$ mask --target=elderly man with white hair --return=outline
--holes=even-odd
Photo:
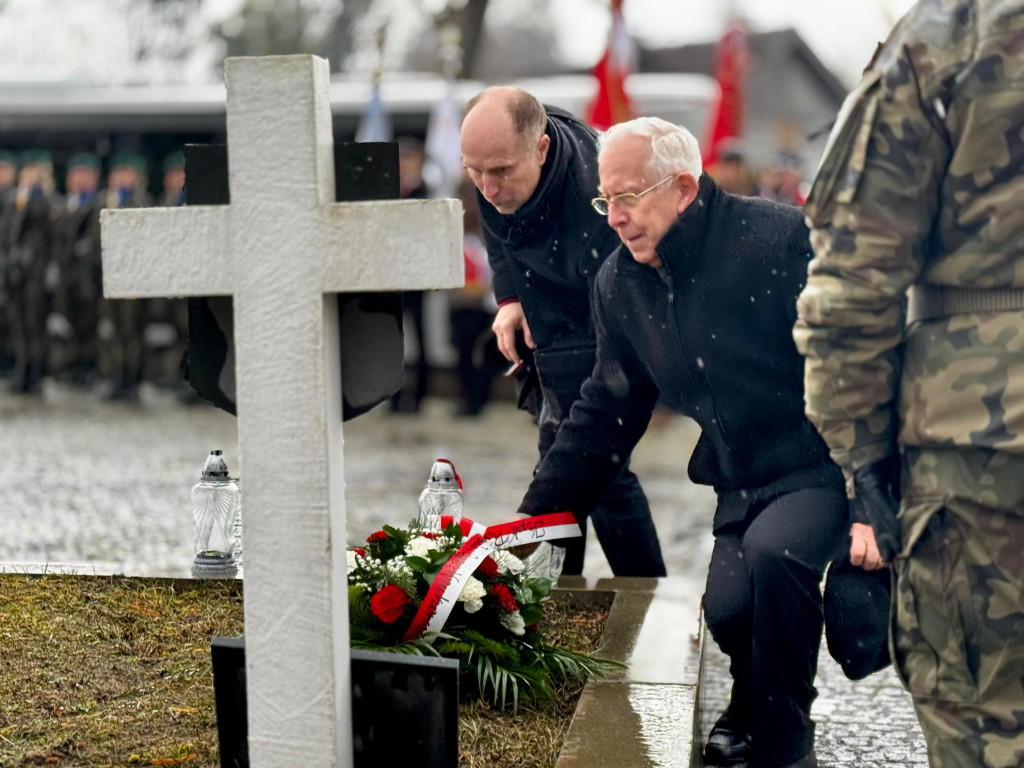
[[[822,629],[821,578],[828,562],[843,551],[849,524],[843,479],[825,444],[803,413],[803,361],[792,341],[796,299],[804,283],[811,250],[800,210],[772,202],[725,193],[702,170],[698,143],[686,129],[655,118],[642,118],[615,126],[600,138],[598,195],[591,203],[620,237],[621,246],[605,261],[596,279],[593,306],[598,345],[596,366],[529,488],[518,511],[533,514],[567,509],[584,518],[645,431],[658,400],[696,420],[703,431],[687,467],[692,481],[713,486],[719,498],[713,525],[715,543],[704,600],[706,621],[720,647],[730,656],[733,688],[730,706],[709,736],[705,764],[816,767],[810,707],[816,693],[813,684]]]

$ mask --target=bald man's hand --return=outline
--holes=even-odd
[[[534,349],[535,345],[520,302],[511,302],[500,307],[492,324],[492,329],[497,338],[498,349],[508,361],[515,363],[521,362],[516,350],[515,335],[517,330],[522,329],[525,342],[530,349]]]

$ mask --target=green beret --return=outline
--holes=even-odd
[[[66,167],[69,170],[76,167],[86,167],[92,170],[97,171],[101,170],[101,164],[98,157],[90,153],[77,153],[68,160]]]
[[[52,164],[52,159],[51,155],[47,150],[39,148],[27,149],[21,153],[20,162],[22,166],[30,164]]]
[[[184,167],[185,161],[183,152],[179,150],[169,154],[162,160],[162,169],[164,173],[174,168]]]
[[[146,163],[142,156],[133,152],[119,152],[112,157],[109,164],[110,168],[121,166],[127,166],[132,168],[139,173],[146,173]]]
[[[12,152],[5,150],[0,150],[0,164],[10,165],[17,168],[19,164],[17,156]]]

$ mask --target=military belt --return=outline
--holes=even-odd
[[[908,290],[907,324],[918,321],[928,320],[962,314],[1024,310],[1024,288],[994,288],[990,289],[916,284]]]

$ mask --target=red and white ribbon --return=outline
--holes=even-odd
[[[567,511],[518,519],[514,521],[485,528],[464,517],[459,524],[466,539],[462,545],[442,567],[430,587],[403,639],[407,641],[420,636],[425,632],[439,632],[447,620],[467,580],[488,555],[495,550],[537,541],[576,537],[580,536],[581,532],[574,516]],[[451,516],[443,515],[441,519],[442,530],[452,523]]]
[[[576,537],[581,535],[575,516],[567,511],[523,518],[510,522],[487,527],[483,536],[487,539],[494,540],[497,548],[504,548],[537,541]]]
[[[458,524],[462,532],[463,539],[467,540],[473,535],[478,534],[482,535],[486,532],[487,528],[467,518],[463,517]],[[453,524],[453,516],[443,514],[440,518],[440,525],[442,531]]]

